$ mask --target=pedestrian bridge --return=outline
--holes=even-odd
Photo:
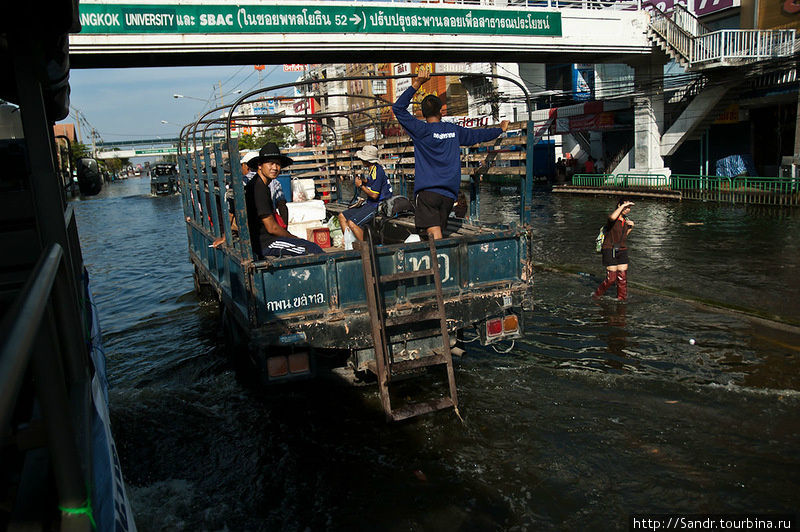
[[[641,0],[604,1],[548,0],[525,1],[491,0],[453,2],[372,2],[366,1],[330,2],[254,2],[230,3],[205,1],[189,3],[170,0],[154,3],[129,3],[113,0],[82,0],[80,7],[81,33],[70,36],[70,55],[73,68],[98,67],[236,64],[407,61],[411,59],[446,62],[487,61],[538,63],[578,63],[629,62],[653,52],[653,45],[648,38],[649,14],[641,8]]]
[[[179,138],[158,138],[154,139],[145,139],[104,142],[100,142],[95,145],[98,149],[96,157],[98,159],[128,158],[165,156],[177,154],[177,146],[180,140]]]
[[[634,67],[634,85],[651,87],[634,100],[634,145],[625,167],[614,170],[669,174],[662,157],[672,155],[684,141],[718,114],[724,97],[736,83],[731,80],[744,71],[726,72],[731,66],[753,68],[766,61],[798,54],[795,31],[725,30],[712,32],[678,4],[669,14],[654,8],[643,9],[642,0],[476,0],[381,2],[359,1],[335,2],[243,0],[239,3],[167,0],[151,4],[143,1],[83,0],[80,9],[81,32],[70,36],[70,62],[75,68],[234,64],[327,63],[360,63],[420,61],[453,62],[486,61],[532,63],[626,63]],[[693,99],[667,132],[663,130],[664,104],[661,80],[668,53],[688,70],[723,71],[716,84]],[[558,116],[551,111],[537,127],[539,137]]]

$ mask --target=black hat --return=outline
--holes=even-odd
[[[273,159],[279,160],[282,168],[288,167],[293,163],[293,159],[281,154],[280,150],[276,143],[270,142],[263,146],[259,151],[258,157],[256,157],[250,160],[250,164],[260,165],[268,160]]]

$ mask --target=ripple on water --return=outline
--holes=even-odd
[[[385,425],[375,387],[341,388],[323,380],[263,391],[243,387],[224,355],[215,308],[194,298],[179,197],[149,198],[147,179],[106,186],[100,198],[75,203],[83,249],[95,292],[109,363],[112,422],[137,520],[141,530],[346,530],[370,528],[450,530],[626,529],[630,512],[755,512],[796,510],[797,444],[800,433],[797,339],[734,314],[723,314],[634,288],[629,304],[588,298],[599,279],[546,272],[536,273],[535,310],[525,315],[526,333],[507,354],[471,343],[455,364],[463,423],[449,411],[398,424]],[[705,205],[637,202],[636,233],[632,240],[632,281],[653,285],[672,285],[697,297],[713,297],[797,317],[796,279],[800,262],[797,245],[774,227],[797,235],[798,216],[789,214],[776,225],[770,214]],[[533,249],[538,261],[598,275],[601,269],[590,246],[610,202],[605,199],[535,195]],[[498,194],[485,187],[481,209],[501,221],[515,221],[513,190]],[[734,251],[739,230],[762,235],[769,241],[765,252]],[[777,256],[775,276],[741,280]],[[758,306],[758,291],[778,295]],[[731,260],[734,253],[747,255],[747,261]]]

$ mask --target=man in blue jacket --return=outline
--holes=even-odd
[[[451,209],[458,196],[461,179],[460,156],[460,146],[468,146],[494,139],[507,130],[509,121],[503,120],[497,128],[477,129],[465,128],[452,123],[442,122],[441,108],[443,103],[436,95],[427,95],[420,104],[425,121],[414,118],[407,109],[414,94],[431,76],[431,72],[423,66],[412,80],[411,85],[396,101],[392,108],[398,121],[408,133],[414,144],[415,166],[415,181],[414,192],[416,200],[415,225],[419,231],[425,230],[430,238],[441,239]]]

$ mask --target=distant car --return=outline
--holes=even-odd
[[[165,195],[172,194],[178,191],[178,179],[176,167],[172,164],[158,164],[150,167],[150,171],[151,195]]]

